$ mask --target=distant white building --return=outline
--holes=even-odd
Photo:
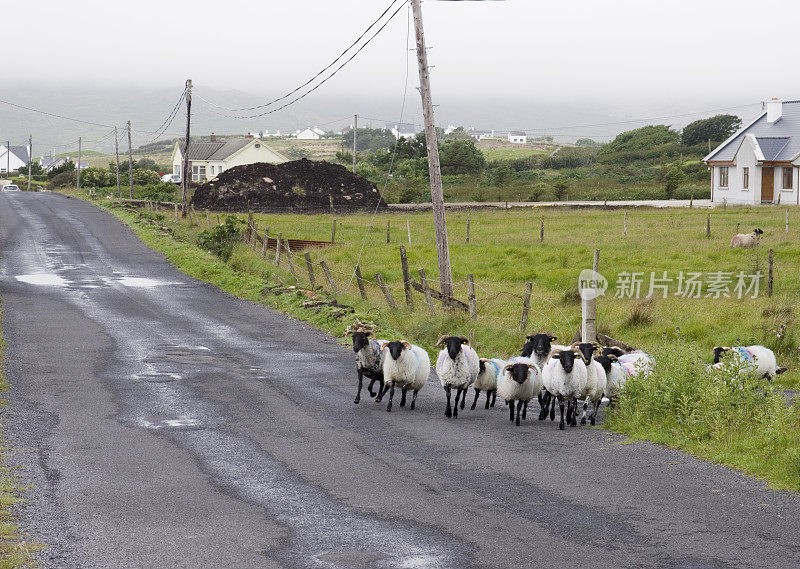
[[[508,135],[508,142],[515,144],[527,144],[527,134],[522,131],[511,131]]]
[[[765,109],[760,116],[732,136],[703,159],[711,171],[711,195],[713,203],[746,204],[778,203],[800,205],[800,193],[798,189],[800,174],[800,100],[786,101],[773,99],[765,103]]]
[[[192,181],[200,183],[214,178],[231,167],[262,162],[273,163],[280,163],[288,161],[286,157],[268,147],[264,142],[256,138],[240,138],[217,141],[213,136],[211,142],[190,142],[188,151],[189,165]],[[181,170],[183,158],[183,144],[176,142],[172,154],[173,174],[181,175]]]
[[[318,140],[324,137],[326,133],[322,130],[315,126],[316,127],[307,128],[296,132],[295,137],[296,139],[305,140]]]
[[[386,128],[388,130],[398,139],[402,137],[408,139],[414,138],[417,133],[416,126],[412,123],[400,123],[392,125],[388,124],[387,123]]]
[[[495,138],[494,130],[479,130],[471,126],[466,129],[467,134],[477,141],[481,141],[486,139]]]
[[[6,173],[19,170],[19,168],[26,166],[29,160],[29,146],[13,146],[7,147],[4,145],[0,145],[0,173]]]
[[[69,161],[74,161],[68,156],[63,156],[55,158],[47,157],[41,157],[39,160],[40,165],[45,172],[49,172],[54,169],[59,167]],[[88,169],[88,161],[80,161],[80,170]],[[76,163],[76,169],[78,166]]]

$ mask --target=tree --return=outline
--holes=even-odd
[[[442,174],[480,174],[486,166],[486,161],[482,152],[476,147],[475,142],[471,139],[452,139],[444,142],[440,148],[440,157]]]
[[[553,192],[556,200],[562,200],[566,197],[566,193],[569,187],[569,183],[563,178],[558,178],[553,185]]]
[[[576,146],[581,147],[598,147],[602,145],[601,143],[597,142],[592,139],[588,138],[579,138],[576,142]]]
[[[112,185],[112,177],[109,172],[100,168],[93,167],[89,168],[86,168],[81,171],[81,182],[84,187],[106,187]],[[114,184],[115,182],[115,176],[114,178]]]
[[[671,199],[678,188],[684,181],[685,177],[681,163],[678,161],[661,167],[661,178],[664,183],[664,187],[667,198]]]
[[[48,172],[48,179],[52,180],[55,176],[61,173],[75,171],[75,164],[70,160],[72,159],[67,159],[66,162],[59,166],[52,169]]]
[[[616,152],[649,150],[658,146],[673,144],[678,144],[681,138],[680,134],[666,125],[650,125],[621,133],[611,142],[603,146],[599,151],[600,155],[608,154]]]
[[[396,141],[394,136],[390,131],[383,129],[373,129],[359,128],[357,134],[357,151],[371,151],[393,147]],[[351,150],[353,146],[353,131],[352,129],[344,133],[342,138],[344,146]]]
[[[709,140],[716,143],[724,141],[741,127],[741,119],[735,115],[721,114],[707,119],[703,119],[695,121],[687,125],[682,131],[681,140],[682,144],[689,146],[707,142]]]
[[[34,161],[35,162],[31,162],[31,168],[33,176],[39,175],[43,173],[43,169],[39,163]],[[28,165],[19,168],[19,175],[28,175]]]

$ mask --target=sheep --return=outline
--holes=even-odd
[[[430,359],[428,353],[422,348],[405,341],[381,342],[381,349],[389,352],[384,356],[383,369],[384,385],[375,402],[381,402],[384,395],[389,391],[389,401],[387,407],[387,412],[391,412],[395,385],[401,386],[402,392],[400,406],[404,407],[406,400],[406,393],[409,388],[413,391],[413,397],[410,406],[411,411],[415,408],[415,403],[419,390],[426,384],[430,371]]]
[[[548,361],[551,350],[564,349],[567,347],[551,343],[557,340],[556,336],[546,333],[540,333],[526,337],[527,342],[524,344],[521,356],[531,358],[541,371]],[[541,391],[537,396],[541,408],[544,409],[546,394]]]
[[[631,362],[620,362],[614,354],[595,356],[594,361],[602,365],[606,374],[606,385],[605,394],[609,401],[609,406],[613,407],[618,399],[619,394],[624,387],[628,378],[638,373],[642,370],[636,364]]]
[[[752,346],[718,347],[714,347],[714,360],[712,368],[719,369],[723,366],[721,360],[724,353],[731,353],[736,355],[746,366],[741,370],[741,374],[751,373],[772,380],[774,376],[785,372],[788,369],[784,367],[778,367],[774,352],[770,349],[760,345],[750,345]]]
[[[484,358],[479,359],[479,372],[473,386],[475,393],[475,397],[470,410],[475,410],[481,389],[486,392],[485,410],[491,406],[494,407],[497,395],[497,379],[503,366],[506,361],[495,358],[490,359]]]
[[[529,360],[525,362],[526,358],[512,358],[503,368],[497,379],[497,393],[509,404],[510,414],[510,420],[518,426],[520,425],[520,417],[525,418],[525,413],[523,409],[534,395],[542,390],[542,380],[540,371],[536,364]],[[514,404],[516,400],[516,411]]]
[[[759,243],[760,239],[763,234],[763,230],[756,228],[751,234],[735,234],[732,239],[730,245],[731,247],[752,248],[756,247]]]
[[[577,398],[583,401],[583,406],[580,423],[582,426],[587,424],[587,411],[589,402],[593,403],[593,411],[590,417],[591,426],[596,424],[596,417],[604,394],[606,389],[607,377],[604,367],[594,359],[594,352],[600,347],[595,343],[576,343],[572,345],[577,347],[581,352],[586,362],[587,368],[587,381],[585,389]]]
[[[376,397],[383,387],[383,362],[385,355],[378,340],[369,338],[373,332],[370,328],[361,325],[356,328],[347,329],[347,333],[352,335],[353,349],[356,355],[356,362],[358,377],[358,390],[354,401],[355,405],[360,402],[363,380],[364,375],[370,379],[368,390],[371,397]],[[377,380],[379,384],[378,393],[373,392],[373,386]]]
[[[609,346],[602,349],[602,355],[614,355],[621,364],[634,364],[633,368],[634,374],[641,373],[648,375],[652,372],[654,365],[653,357],[641,350],[634,349],[627,352],[616,346]]]
[[[437,347],[444,342],[445,346],[439,353],[436,364],[436,371],[442,386],[447,394],[447,407],[445,413],[446,418],[458,418],[459,399],[461,399],[461,408],[464,409],[464,399],[469,386],[473,384],[477,378],[480,367],[479,358],[476,352],[468,345],[469,341],[466,337],[458,336],[441,336],[437,342]],[[455,405],[451,408],[451,388],[456,388]]]
[[[551,354],[551,358],[542,372],[543,385],[550,396],[558,399],[560,411],[560,418],[559,429],[563,431],[565,427],[564,400],[567,400],[567,420],[572,427],[577,426],[576,416],[577,398],[586,388],[588,374],[582,353],[576,348],[568,348],[563,350],[554,350]],[[540,417],[540,421],[546,414],[546,407]]]

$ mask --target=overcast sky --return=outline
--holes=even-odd
[[[729,107],[757,102],[772,96],[800,98],[800,75],[795,71],[799,47],[794,29],[800,18],[800,1],[777,0],[761,6],[739,0],[578,0],[555,2],[528,0],[453,2],[426,0],[423,4],[435,99],[454,102],[460,99],[502,105],[505,99],[614,105],[618,115],[628,117]],[[58,85],[66,82],[83,86],[174,88],[177,97],[186,78],[193,78],[196,95],[213,100],[220,90],[236,90],[267,97],[292,90],[334,59],[392,2],[388,0],[225,0],[146,0],[110,2],[106,0],[41,0],[37,2],[8,2],[3,8],[3,44],[14,48],[4,60],[0,97],[14,101],[14,84]],[[419,113],[416,62],[405,49],[410,15],[405,7],[386,28],[353,62],[303,103],[314,103],[314,97],[378,97],[401,101],[407,63],[410,67],[411,114]]]

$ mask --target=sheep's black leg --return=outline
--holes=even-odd
[[[375,401],[377,402],[381,402],[383,397],[386,393],[388,391],[389,387],[388,385],[384,385],[379,391]]]
[[[471,406],[471,410],[475,410],[478,399],[480,394],[480,390],[478,389],[474,389],[475,393],[475,397],[472,405]],[[487,400],[488,398],[488,392],[487,390]]]
[[[406,403],[407,386],[403,386],[401,393],[401,396],[400,407],[404,407]]]
[[[541,412],[540,410],[539,420],[545,420],[547,417],[549,409],[551,396],[549,392],[545,391],[545,392],[539,394],[541,406]]]
[[[463,388],[459,387],[456,392],[455,401],[453,409],[453,418],[457,418],[458,416],[459,398],[464,396],[463,395]],[[462,400],[462,406],[463,404],[463,398]]]
[[[391,412],[393,399],[394,391],[394,384],[392,384],[389,391],[389,401],[387,407],[387,412]]]
[[[451,399],[451,387],[447,386],[443,389],[445,389],[447,398],[447,405],[445,413],[445,417],[447,418],[451,418],[452,416]]]
[[[368,390],[370,394],[371,397],[376,397],[376,395],[381,392],[380,391],[383,387],[383,380],[378,378],[372,378],[369,384],[368,385]],[[379,384],[379,388],[377,393],[376,392],[373,391],[373,387],[376,382],[380,383]]]
[[[523,405],[522,412],[522,419],[526,419],[528,404],[528,403],[526,400]]]
[[[582,427],[583,426],[587,424],[587,420],[586,418],[588,406],[588,399],[584,401],[581,417],[580,423]]]
[[[510,410],[510,420],[513,422],[515,419],[515,407],[514,402],[513,400],[509,402],[507,401],[508,406]]]
[[[558,400],[560,411],[560,420],[559,427],[560,431],[565,429],[564,408],[564,404],[562,396],[558,395]],[[553,410],[555,407],[554,405]]]
[[[418,391],[419,390],[414,390],[412,400],[410,406],[410,410],[414,410],[415,408],[415,402],[417,397]]]
[[[570,400],[570,404],[572,411],[570,426],[575,427],[577,426],[578,404],[577,400],[574,396]]]
[[[516,420],[515,422],[516,426],[520,426],[520,417],[522,410],[524,404],[522,400],[518,400],[517,403],[516,416]]]
[[[555,397],[551,397],[552,401],[552,405],[550,411],[550,420],[553,421],[555,417],[556,399]]]
[[[593,401],[594,405],[593,411],[590,417],[590,422],[593,427],[596,423],[596,419],[598,411],[600,407],[601,401],[601,399],[598,400],[594,402]]]
[[[360,402],[360,397],[362,388],[363,380],[363,370],[359,368],[358,370],[357,368],[358,378],[358,389],[357,394],[355,398],[354,403],[357,404]]]
[[[490,402],[494,393],[496,397],[496,392],[488,391],[487,389],[486,394],[485,409],[489,409],[490,405]]]
[[[468,387],[464,387],[463,389],[460,406],[461,410],[465,410],[465,401],[468,390]]]
[[[492,400],[491,407],[494,407],[495,405],[497,395],[497,391],[495,389],[492,393]]]

